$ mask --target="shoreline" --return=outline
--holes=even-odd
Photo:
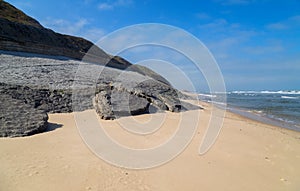
[[[282,130],[283,133],[288,133],[288,132],[292,133],[296,132],[295,133],[300,135],[300,131],[291,127],[287,126],[289,125],[284,126],[284,124],[285,122],[281,122],[284,123],[281,125],[280,126],[280,121],[277,121],[271,118],[269,118],[265,116],[257,115],[251,111],[247,111],[247,110],[243,108],[231,107],[226,106],[225,117],[226,119],[226,115],[232,115],[237,117],[241,119],[241,120],[250,121],[254,123],[260,124],[264,128],[269,128],[277,130]],[[219,109],[220,109],[224,110],[224,106],[221,106],[217,104],[214,105],[210,102],[205,101],[203,100],[199,100],[199,103],[206,105],[207,103],[209,106],[210,107],[216,107]]]
[[[300,132],[300,127],[299,127],[294,124],[289,123],[287,122],[274,119],[267,116],[260,115],[255,113],[255,110],[247,110],[244,108],[239,108],[231,106],[227,107],[227,111],[228,111],[246,118],[259,122],[270,125],[279,127],[280,128],[286,129],[298,132]]]
[[[216,97],[216,95],[212,95],[200,93],[195,93],[183,91],[181,92],[185,94],[194,98],[192,99],[199,99],[199,101],[211,104],[213,104],[217,107],[221,108],[236,114],[247,118],[253,120],[267,124],[280,127],[281,128],[287,129],[295,131],[300,132],[300,125],[293,121],[285,121],[285,120],[278,117],[271,117],[266,114],[262,113],[257,113],[255,109],[244,108],[240,106],[238,106],[232,105],[227,102],[226,104],[220,103],[218,102],[212,103],[212,100],[207,100],[204,98],[212,98]],[[293,91],[289,93],[294,93],[291,95],[299,94],[299,91]],[[281,92],[285,92],[283,91],[278,91],[280,92],[274,92],[274,93],[278,94]],[[268,91],[261,91],[266,93],[262,93],[266,95]],[[249,93],[256,93],[253,91],[249,91]],[[227,92],[226,95],[228,94]]]

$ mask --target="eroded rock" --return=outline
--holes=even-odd
[[[169,85],[132,71],[124,71],[99,65],[91,64],[73,60],[59,60],[52,58],[43,58],[36,56],[6,54],[0,51],[0,94],[7,98],[0,101],[3,101],[2,112],[4,114],[6,109],[13,117],[22,116],[23,110],[17,108],[31,108],[30,111],[35,112],[39,115],[41,115],[40,111],[50,113],[62,113],[76,111],[81,111],[94,108],[102,119],[113,119],[124,116],[136,115],[148,112],[150,104],[160,110],[168,110],[172,112],[177,112],[185,108],[178,98],[182,97],[181,93]],[[7,118],[8,115],[2,115],[0,124],[1,128],[2,136],[23,136],[43,130],[43,125],[37,121],[38,126],[33,128],[32,124],[28,124],[26,118],[19,118],[18,123],[24,126],[16,126],[12,133],[11,128],[5,125],[6,123],[10,124],[11,118]],[[12,102],[17,102],[19,107],[6,107]],[[78,68],[84,68],[79,73]]]
[[[42,110],[35,108],[28,104],[24,104],[22,101],[15,99],[8,95],[0,94],[0,137],[15,137],[32,135],[38,133],[45,131],[47,127],[47,123],[48,117],[46,112]]]

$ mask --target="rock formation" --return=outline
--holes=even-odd
[[[0,136],[23,136],[31,133],[26,129],[32,129],[32,132],[38,132],[42,131],[44,126],[40,125],[33,127],[26,125],[27,118],[19,118],[18,122],[25,125],[23,134],[20,127],[8,122],[14,118],[5,118],[6,109],[6,105],[19,105],[18,108],[30,108],[32,116],[41,116],[41,113],[56,113],[78,111],[95,108],[100,117],[104,119],[113,119],[124,116],[147,113],[150,105],[160,110],[168,110],[173,112],[177,112],[186,108],[180,100],[183,96],[180,92],[168,85],[152,78],[133,71],[121,70],[82,62],[74,60],[60,60],[54,57],[43,57],[33,54],[15,53],[0,51],[0,95],[6,98],[2,100],[1,111]],[[23,110],[13,107],[8,109],[7,113],[14,117],[23,115]],[[35,124],[44,124],[46,118],[42,117],[35,118],[41,121]],[[15,127],[20,131],[9,131],[6,129],[14,129]],[[8,104],[6,100],[16,104]],[[80,73],[79,67],[83,69]],[[96,81],[93,76],[97,76]]]
[[[8,136],[13,137],[22,136],[26,136],[31,135],[45,131],[47,127],[47,123],[48,117],[46,112],[42,110],[37,109],[28,104],[26,104],[20,100],[14,99],[11,96],[3,94],[0,94],[0,137],[4,137]]]
[[[47,113],[54,113],[80,111],[94,108],[102,119],[113,119],[124,116],[147,113],[150,105],[158,110],[165,110],[176,112],[189,108],[196,108],[188,104],[184,104],[178,99],[184,96],[175,89],[171,87],[165,79],[151,70],[141,66],[133,65],[121,57],[109,55],[85,39],[56,33],[49,29],[46,29],[33,19],[6,2],[0,0],[0,97],[1,101],[0,108],[0,137],[7,136],[11,137],[31,135],[45,130],[47,123]],[[88,63],[79,61],[85,55]]]

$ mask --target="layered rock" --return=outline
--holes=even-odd
[[[180,111],[185,108],[179,98],[183,96],[180,92],[166,84],[144,75],[131,71],[124,71],[117,69],[71,60],[56,59],[55,57],[41,57],[38,55],[30,54],[12,53],[0,51],[0,95],[6,96],[3,102],[11,101],[9,103],[14,102],[21,108],[30,108],[33,114],[35,110],[39,116],[41,111],[47,113],[56,113],[78,111],[95,108],[100,117],[104,119],[113,119],[124,116],[135,115],[148,112],[150,104],[160,110],[168,110],[174,112]],[[14,113],[12,118],[2,117],[0,133],[4,136],[21,136],[30,134],[30,132],[38,132],[43,129],[43,125],[38,125],[38,130],[26,131],[32,127],[26,125],[27,118],[20,118],[19,122],[23,121],[24,129],[17,127],[19,134],[14,131],[7,131],[14,128],[3,124],[9,124],[18,115],[22,116],[23,111],[14,107],[9,109],[8,113]],[[37,124],[44,124],[44,118],[39,117]],[[10,104],[5,103],[2,107],[2,113],[5,113],[5,107]]]
[[[124,116],[136,115],[148,112],[150,103],[147,99],[138,96],[132,93],[126,91],[111,90],[113,91],[102,91],[97,94],[96,95],[94,99],[94,106],[96,110],[96,112],[100,115],[102,119],[113,119],[118,118]]]
[[[161,76],[144,66],[133,65],[121,57],[109,55],[92,43],[82,38],[60,34],[45,28],[35,20],[4,1],[0,0],[0,96],[1,100],[0,117],[0,136],[25,136],[44,131],[47,123],[47,113],[54,113],[78,111],[95,108],[102,119],[112,119],[129,115],[135,115],[148,112],[150,105],[160,110],[166,110],[177,112],[191,106],[182,104],[179,99],[183,95],[175,89]],[[84,57],[85,62],[79,61]]]
[[[8,95],[0,94],[0,137],[11,137],[26,136],[31,135],[45,131],[47,127],[47,123],[48,117],[46,112],[42,110],[37,109],[28,104],[25,104],[23,101],[15,99]]]

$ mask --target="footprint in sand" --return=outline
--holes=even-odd
[[[40,172],[36,171],[32,173],[29,173],[28,176],[30,177],[34,175],[38,175],[39,173]]]
[[[286,182],[287,180],[283,178],[280,178],[280,181]]]
[[[269,162],[272,161],[268,158],[270,157],[265,157],[265,160]]]
[[[280,182],[281,181],[285,183],[289,183],[287,179],[283,178],[280,178]]]

